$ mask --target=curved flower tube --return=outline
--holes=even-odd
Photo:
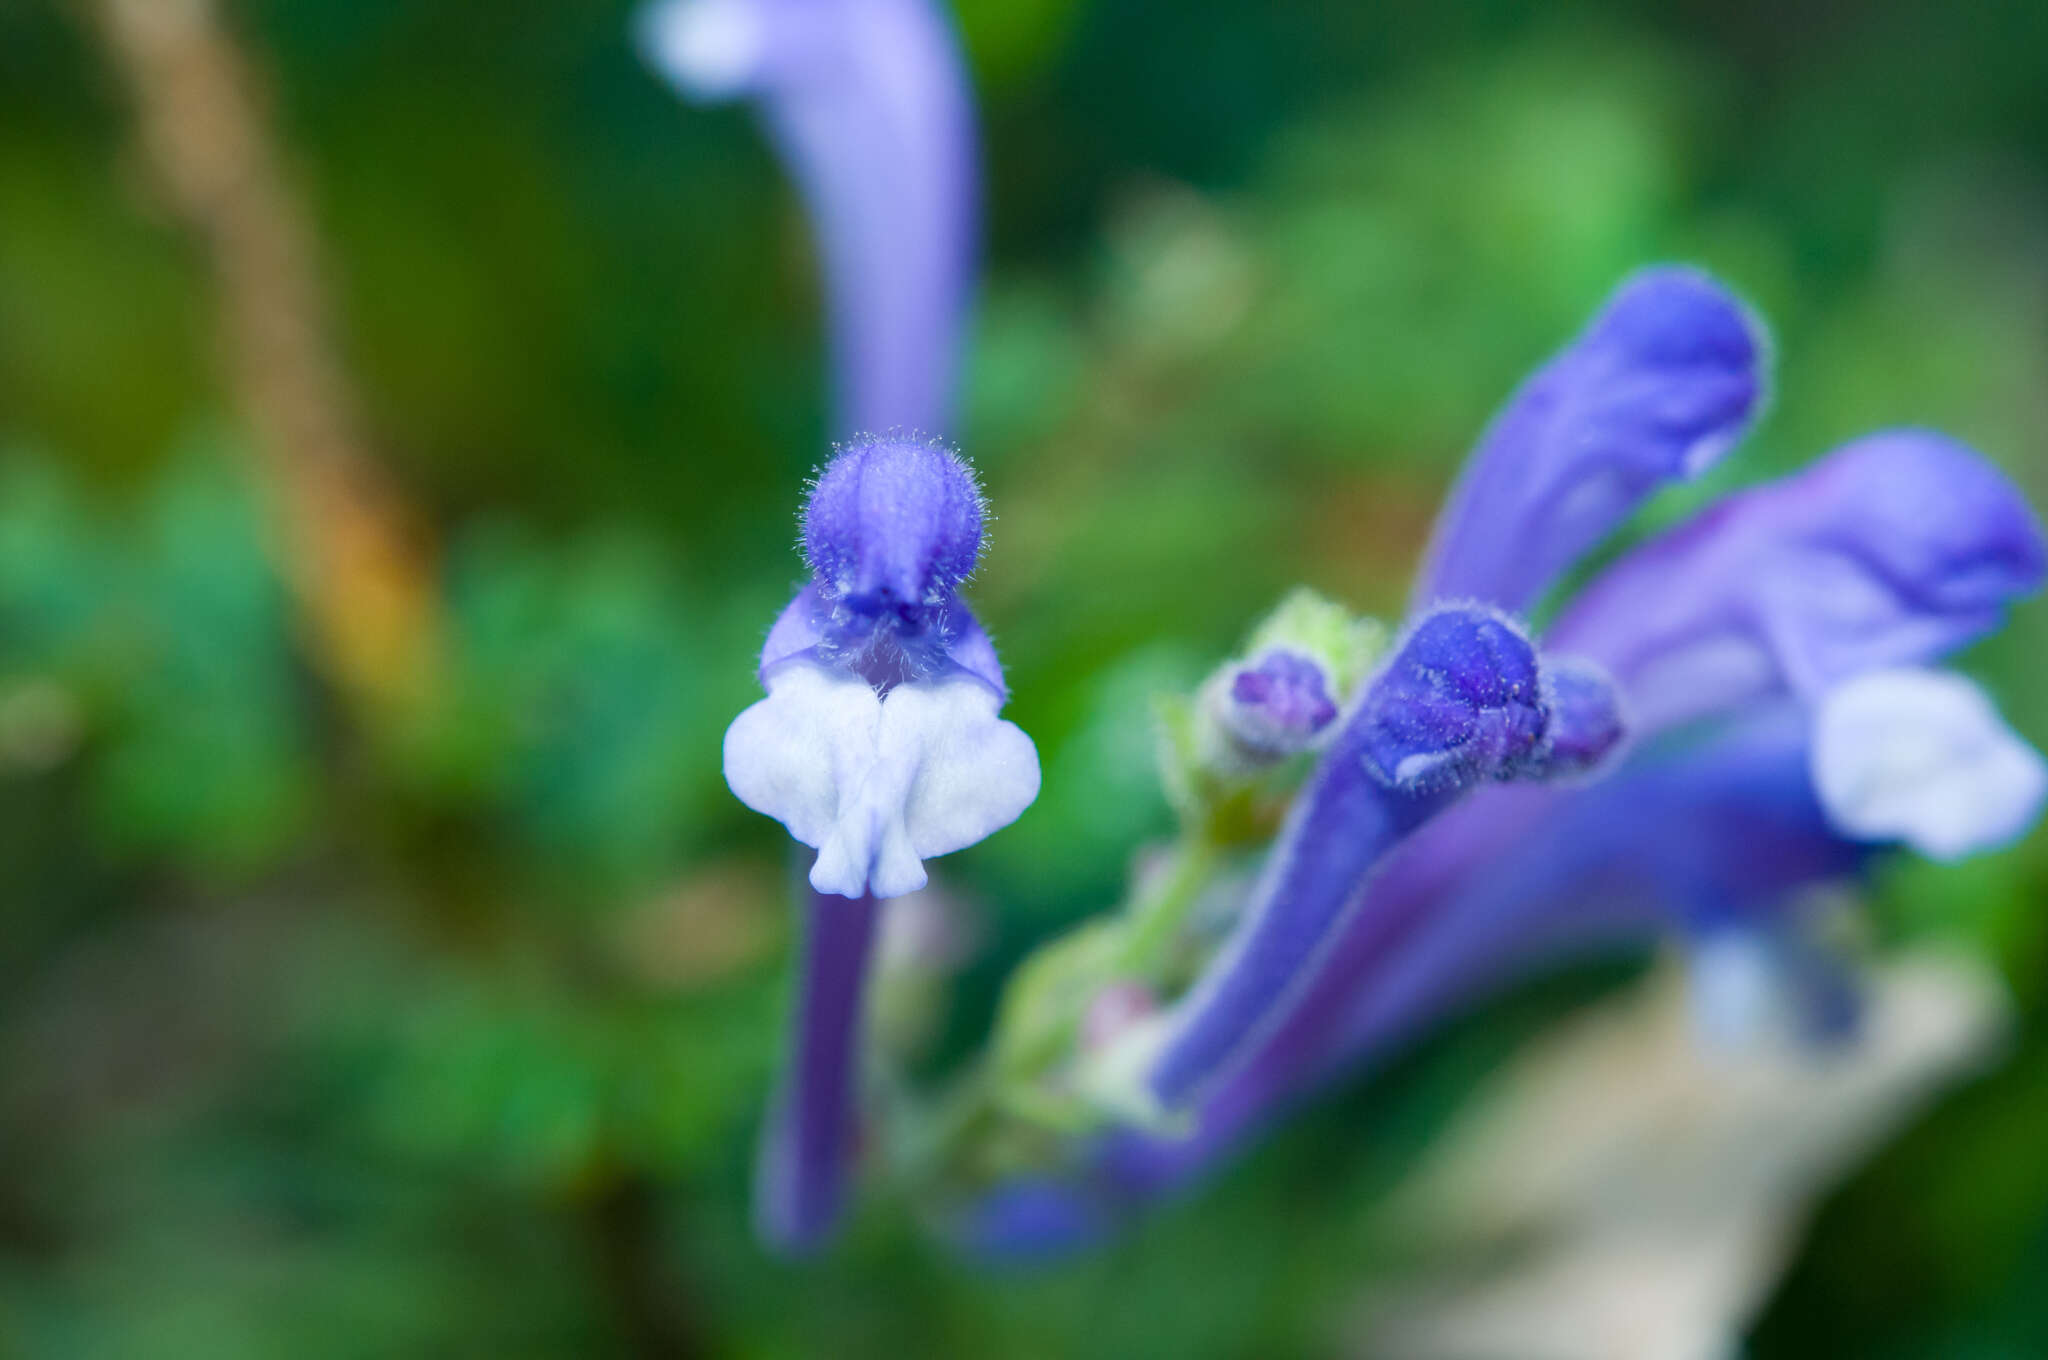
[[[1198,1176],[1325,1081],[1375,1062],[1488,991],[1577,952],[1636,944],[1676,925],[1702,935],[1768,919],[1770,909],[1803,884],[1847,876],[1868,852],[1834,836],[1805,776],[1805,725],[1795,709],[1782,707],[1678,759],[1638,760],[1599,785],[1544,800],[1540,833],[1506,847],[1485,847],[1478,870],[1429,899],[1420,922],[1384,914],[1379,888],[1415,858],[1428,831],[1419,834],[1371,888],[1339,950],[1284,1026],[1210,1096],[1191,1135],[1178,1139],[1135,1128],[1111,1132],[1098,1148],[1085,1194],[1129,1210]],[[1482,789],[1446,816],[1457,816],[1489,792]],[[1541,794],[1535,787],[1493,792]]]
[[[929,0],[664,0],[645,12],[640,36],[650,61],[689,98],[706,101],[750,97],[809,209],[821,254],[837,389],[838,435],[899,427],[948,429],[960,341],[972,280],[977,226],[976,151],[971,97],[950,24]]]
[[[1416,609],[1444,599],[1479,599],[1510,610],[1526,610],[1564,569],[1611,533],[1646,497],[1668,482],[1700,476],[1743,436],[1760,402],[1765,341],[1760,327],[1741,304],[1705,274],[1681,266],[1645,270],[1618,289],[1584,333],[1526,383],[1494,421],[1468,462],[1436,526],[1412,599]]]
[[[1813,699],[1838,680],[1860,671],[1937,657],[1995,629],[2010,602],[2039,588],[2048,559],[2038,523],[2011,481],[1974,451],[1937,433],[1907,430],[1874,434],[1844,446],[1801,473],[1726,499],[1611,565],[1571,602],[1545,637],[1549,645],[1602,662],[1624,687],[1641,732],[1657,731],[1776,693]]]
[[[1519,392],[1482,440],[1437,527],[1415,596],[1419,605],[1447,596],[1471,596],[1508,608],[1524,607],[1659,485],[1709,466],[1746,428],[1762,387],[1760,334],[1739,302],[1696,270],[1649,270],[1621,287],[1584,334]],[[1343,952],[1381,933],[1371,906],[1340,924],[1345,906],[1386,847],[1347,808],[1318,820],[1311,815],[1355,759],[1341,736],[1322,763],[1273,854],[1243,935],[1211,969],[1188,1004],[1200,1017],[1164,1059],[1154,1088],[1170,1104],[1181,1102],[1195,1083],[1212,1081],[1223,1051],[1238,1058],[1314,1019],[1318,1006],[1290,1021],[1287,1013],[1324,978],[1339,987],[1350,973]],[[1555,773],[1588,771],[1620,743],[1622,706],[1595,666],[1573,662],[1567,709],[1578,723]],[[1314,891],[1290,880],[1327,863],[1336,879]],[[1237,998],[1254,969],[1266,970],[1254,1006]],[[1427,816],[1402,824],[1396,836],[1416,831]]]
[[[1854,1022],[1857,990],[1847,969],[1811,939],[1791,909],[1808,886],[1849,879],[1894,838],[1849,835],[1812,774],[1814,717],[1783,701],[1735,722],[1706,743],[1650,754],[1603,784],[1549,802],[1535,832],[1486,862],[1513,870],[1473,873],[1430,901],[1426,928],[1396,935],[1363,979],[1352,978],[1348,1015],[1322,1004],[1335,990],[1333,969],[1284,1031],[1207,1100],[1191,1137],[1175,1138],[1127,1128],[1106,1136],[1073,1196],[1100,1218],[1127,1211],[1199,1174],[1319,1083],[1383,1056],[1502,985],[1573,955],[1633,946],[1676,930],[1691,955],[1696,1015],[1706,1042],[1742,1044],[1784,1027],[1818,1041],[1839,1038]],[[1915,724],[1896,708],[1887,740],[1913,751],[1918,775],[1937,786],[1954,788],[1985,762],[2040,767],[2040,759],[1998,723],[1996,738],[1971,721],[1952,741],[1953,716],[1937,712]],[[2030,782],[2026,792],[1991,801],[1970,834],[1975,850],[2040,815],[2042,786]],[[1945,803],[1939,823],[1952,827],[1954,814]]]

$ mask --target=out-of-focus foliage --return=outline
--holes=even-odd
[[[1529,989],[1329,1103],[1101,1256],[1031,1273],[970,1272],[883,1209],[865,1214],[839,1256],[798,1270],[762,1258],[744,1217],[750,1145],[782,1017],[788,940],[782,834],[725,794],[718,735],[752,693],[752,651],[796,571],[790,519],[823,422],[815,293],[801,221],[744,115],[683,109],[635,61],[625,4],[491,6],[395,0],[250,0],[231,15],[268,73],[283,138],[313,210],[376,445],[441,536],[446,673],[423,709],[366,733],[310,667],[216,353],[207,273],[146,185],[111,68],[71,12],[33,1],[0,7],[0,1300],[0,1350],[45,1356],[728,1353],[1242,1356],[1332,1347],[1376,1259],[1367,1213],[1474,1081],[1588,980]],[[1395,5],[987,2],[963,13],[989,135],[991,256],[969,368],[964,436],[999,515],[975,594],[1045,763],[1044,795],[1022,822],[941,870],[987,921],[952,1019],[958,1040],[984,1024],[996,980],[1024,946],[1114,897],[1131,847],[1170,821],[1152,770],[1151,698],[1189,683],[1297,581],[1381,611],[1398,601],[1439,492],[1495,403],[1627,270],[1655,258],[1697,259],[1747,291],[1777,324],[1779,393],[1761,431],[1714,483],[1756,479],[1888,421],[1939,425],[1979,444],[2048,505],[2048,14],[2001,8]],[[1755,1340],[1756,1355],[2016,1356],[2048,1348],[2048,1184],[2038,1134],[2048,1116],[2048,838],[1958,870],[1898,869],[1879,885],[1881,927],[1895,937],[1956,936],[1991,952],[2022,1002],[2017,1050],[1837,1197]],[[1971,660],[2022,733],[2048,741],[2048,608],[2030,607]],[[1665,521],[1712,487],[1658,503]]]

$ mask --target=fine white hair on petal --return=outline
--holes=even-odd
[[[1040,778],[1035,749],[1020,728],[995,716],[1001,700],[985,682],[957,673],[895,686],[884,701],[858,676],[799,659],[771,669],[768,696],[743,712],[726,732],[724,773],[735,794],[750,807],[783,822],[797,840],[820,849],[810,877],[816,890],[847,896],[895,897],[921,889],[928,879],[920,861],[970,845],[1015,819],[1036,798]]]
[[[2037,819],[2048,791],[2048,766],[2003,720],[1978,686],[1958,674],[1922,669],[1896,669],[1866,673],[1829,690],[1819,706],[1810,761],[1815,787],[1831,823],[1844,835],[1861,840],[1900,840],[1933,859],[1952,860],[2006,843],[2021,834]]]
[[[765,59],[766,34],[763,17],[754,0],[662,0],[642,12],[639,35],[647,61],[688,96],[697,100],[716,101],[733,98],[746,91],[757,77]]]

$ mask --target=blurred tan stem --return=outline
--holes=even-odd
[[[357,703],[381,711],[421,694],[430,679],[435,627],[430,556],[403,501],[365,444],[358,403],[333,343],[312,226],[283,172],[257,75],[224,26],[214,0],[87,0],[135,102],[142,148],[176,211],[206,250],[216,283],[224,356],[232,389],[252,430],[259,468],[271,504],[275,552],[297,597],[314,656],[331,682]]]

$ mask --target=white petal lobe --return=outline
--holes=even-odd
[[[2023,833],[2037,819],[2048,791],[2048,769],[2041,757],[2007,726],[1987,697],[1969,680],[1948,672],[1904,669],[1866,673],[1831,689],[1820,704],[1811,756],[1815,787],[1835,829],[1857,840],[1901,840],[1932,859],[1953,860],[2004,844]]]
[[[805,662],[778,668],[769,682],[770,694],[741,713],[728,728],[724,744],[724,771],[734,794],[750,807],[784,823],[794,837],[808,845],[820,846],[840,820],[847,788],[854,788],[871,763],[881,719],[881,703],[867,683]]]
[[[895,758],[917,762],[905,797],[906,825],[917,855],[926,859],[968,846],[1015,820],[1034,801],[1040,786],[1040,771],[1033,743],[1018,727],[997,717],[997,697],[984,684],[962,675],[936,682],[903,686],[892,692],[883,708],[882,745]]]
[[[897,686],[882,700],[862,679],[805,660],[776,667],[768,676],[769,696],[739,715],[725,737],[725,773],[734,793],[751,807],[783,822],[797,839],[820,850],[810,880],[821,893],[894,897],[918,890],[928,881],[921,860],[965,847],[1014,820],[1036,796],[1040,776],[1034,747],[1021,730],[997,717],[998,695],[970,675],[955,675]]]

